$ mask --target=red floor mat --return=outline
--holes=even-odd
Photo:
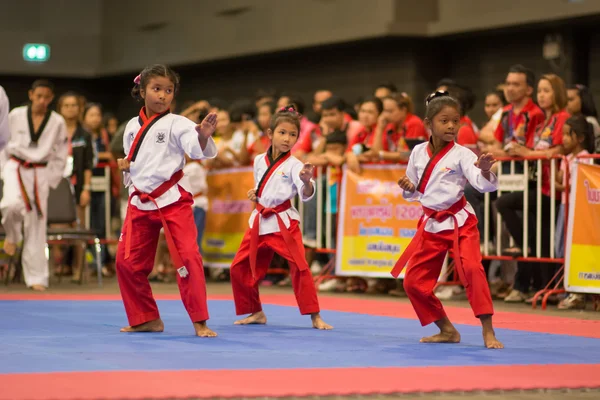
[[[17,399],[43,400],[54,399],[68,400],[119,399],[166,399],[207,398],[312,396],[466,391],[511,390],[577,388],[600,388],[600,364],[589,365],[498,366],[484,367],[373,368],[278,370],[208,371],[105,372],[91,373],[14,374],[0,375],[0,400]]]

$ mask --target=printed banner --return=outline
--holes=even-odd
[[[571,292],[600,294],[600,240],[600,166],[581,164],[575,164],[571,179],[571,189],[569,203],[567,241],[565,265],[565,289]]]
[[[255,186],[252,167],[242,167],[208,172],[207,176],[209,208],[206,217],[206,222],[203,240],[203,260],[205,266],[229,268],[245,233],[248,228],[248,221],[254,205],[247,197],[247,192]]]
[[[346,168],[342,179],[336,259],[336,275],[392,278],[390,271],[415,234],[417,223],[423,212],[419,202],[408,202],[402,198],[402,191],[396,182],[405,175],[405,167],[400,165],[364,165],[362,175],[357,175]]]

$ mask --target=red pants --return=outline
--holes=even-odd
[[[257,276],[255,281],[252,276],[249,256],[251,230],[248,228],[231,266],[230,274],[236,310],[237,315],[250,314],[262,311],[258,285],[265,275],[275,252],[287,260],[290,270],[293,288],[300,311],[302,315],[320,312],[315,286],[309,269],[300,272],[280,233],[260,235],[257,253],[256,272]],[[291,220],[290,231],[303,254],[304,248],[301,234],[297,221]]]
[[[156,250],[162,224],[157,210],[147,211],[140,210],[134,206],[130,206],[127,212],[131,212],[132,224],[132,230],[129,259],[125,260],[125,242],[120,240],[118,247],[116,261],[116,268],[118,281],[129,323],[132,327],[159,318],[159,312],[155,301],[153,297],[148,277],[153,269]],[[182,260],[188,272],[188,276],[183,278],[178,274],[177,279],[183,303],[192,321],[197,322],[209,320],[207,305],[206,286],[202,260],[196,240],[197,232],[192,211],[193,197],[186,191],[180,188],[181,197],[177,202],[162,208],[161,211],[166,221]],[[121,237],[125,237],[127,233],[125,225]]]
[[[423,327],[424,326],[444,318],[446,314],[440,301],[433,292],[440,275],[443,264],[447,251],[451,249],[453,244],[453,229],[436,233],[424,232],[422,244],[409,260],[404,280],[404,288]],[[481,261],[479,234],[477,227],[477,218],[470,214],[464,225],[459,228],[459,247],[463,270],[458,271],[459,277],[465,288],[469,302],[476,317],[493,314],[493,308],[491,296],[486,276]]]

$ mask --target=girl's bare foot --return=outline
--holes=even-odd
[[[429,337],[425,337],[420,340],[421,343],[459,343],[461,339],[460,334],[452,324],[447,317],[445,317],[435,322],[436,326],[440,329],[440,333]]]
[[[313,326],[313,328],[321,330],[330,330],[334,328],[330,325],[324,322],[319,313],[315,313],[317,314],[311,314],[311,318]]]
[[[492,331],[484,331],[483,333],[485,347],[491,349],[503,349],[504,345],[496,338],[495,334],[492,329]]]
[[[196,334],[196,336],[203,337],[217,337],[217,333],[213,331],[207,327],[206,321],[201,321],[203,322],[194,322],[194,326]]]
[[[4,252],[9,256],[13,256],[16,252],[16,247],[17,249],[16,243],[15,243],[5,240],[4,243]]]
[[[265,314],[262,310],[258,312],[254,313],[247,317],[240,320],[235,321],[234,325],[239,325],[260,324],[265,324],[267,323],[267,319]]]
[[[428,337],[424,337],[419,341],[422,343],[460,343],[461,338],[459,333],[456,329],[455,331],[441,332],[438,334]]]
[[[42,285],[32,285],[31,288],[32,290],[37,291],[45,291],[46,289],[46,287]]]
[[[164,332],[164,324],[160,318],[155,320],[149,321],[139,325],[125,327],[120,330],[120,332]]]
[[[485,315],[480,317],[481,323],[482,323],[484,343],[486,348],[493,349],[501,349],[505,346],[496,338],[492,323],[492,315]]]

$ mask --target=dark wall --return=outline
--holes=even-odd
[[[218,97],[228,101],[241,97],[253,97],[258,88],[269,88],[300,93],[309,109],[314,91],[328,87],[352,104],[359,96],[370,95],[377,84],[384,81],[393,81],[401,90],[410,94],[415,101],[417,114],[423,114],[423,98],[435,88],[436,81],[444,77],[450,77],[472,87],[477,96],[477,102],[470,115],[480,126],[484,120],[483,105],[485,93],[503,81],[510,65],[521,63],[533,69],[538,76],[543,73],[557,72],[568,82],[588,83],[600,93],[600,34],[593,34],[591,25],[578,24],[573,26],[534,27],[510,32],[498,32],[437,39],[391,38],[242,58],[200,65],[175,67],[182,77],[182,87],[178,99],[179,107],[186,101]],[[134,76],[120,76],[98,79],[54,79],[59,94],[67,90],[79,90],[90,100],[102,102],[106,109],[117,112],[121,119],[133,117],[140,107],[129,95]],[[543,59],[542,52],[544,37],[549,32],[562,34],[565,53],[564,64],[557,66]],[[28,78],[0,76],[0,85],[4,86],[13,106],[27,100],[26,92],[33,79]]]

